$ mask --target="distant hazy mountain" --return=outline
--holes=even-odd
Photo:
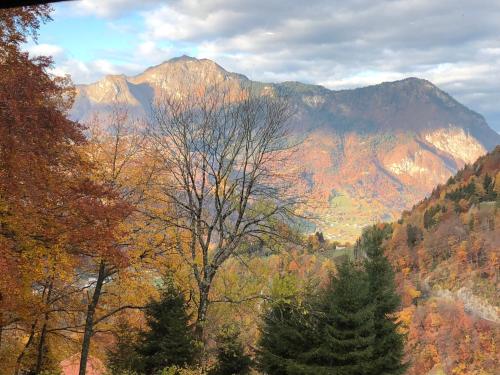
[[[163,90],[176,90],[191,82],[222,81],[228,85],[251,85],[261,90],[285,87],[296,112],[291,122],[293,138],[303,140],[292,169],[299,174],[311,199],[312,209],[324,219],[318,228],[334,239],[354,240],[363,226],[375,221],[396,219],[402,210],[410,207],[430,192],[435,185],[442,183],[466,163],[470,163],[500,143],[500,135],[491,129],[481,115],[467,108],[426,80],[411,78],[352,90],[332,91],[320,86],[291,82],[272,84],[253,82],[243,75],[228,72],[212,61],[183,56],[163,63],[133,77],[121,75],[108,76],[96,83],[78,86],[76,99],[72,112],[74,119],[85,121],[95,111],[106,111],[114,101],[128,104],[132,112],[138,115],[147,115],[151,102]]]

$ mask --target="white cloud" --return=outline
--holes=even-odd
[[[63,48],[57,45],[51,44],[47,44],[44,43],[40,44],[32,44],[27,46],[26,49],[32,57],[33,56],[51,56],[55,57],[60,56],[63,52]]]
[[[197,46],[197,57],[207,57],[215,60],[227,69],[245,74],[253,79],[269,81],[295,80],[321,84],[334,89],[349,88],[412,76],[429,79],[478,111],[491,112],[497,105],[500,95],[500,22],[500,2],[496,0],[405,0],[386,0],[382,1],[362,0],[310,0],[306,7],[302,1],[243,0],[230,2],[219,0],[176,0],[143,13],[146,25],[145,38],[151,42],[165,40],[174,43],[190,43]]]
[[[135,59],[138,61],[149,61],[153,66],[169,58],[174,57],[174,50],[170,47],[163,47],[158,45],[155,41],[149,40],[145,40],[139,44],[134,54]]]
[[[113,18],[118,17],[134,10],[147,9],[147,8],[156,4],[161,3],[161,0],[81,0],[70,3],[71,11],[77,14],[84,15],[93,15],[104,18]]]
[[[349,88],[412,76],[429,79],[474,109],[482,111],[493,119],[500,118],[500,110],[496,110],[500,97],[500,0],[348,0],[310,0],[305,3],[301,0],[240,0],[236,1],[218,0],[81,0],[70,5],[74,12],[112,19],[134,12],[142,16],[145,29],[137,31],[141,41],[130,58],[129,66],[106,65],[95,62],[86,64],[89,72],[79,68],[75,80],[97,77],[98,72],[116,71],[119,67],[125,73],[132,70],[132,65],[141,67],[136,72],[180,53],[194,51],[196,57],[213,59],[226,68],[246,75],[255,80],[274,81],[295,80],[321,84],[334,89]],[[68,63],[66,70],[77,69]]]
[[[142,69],[139,65],[132,63],[125,63],[117,64],[105,59],[98,59],[86,62],[71,58],[65,58],[60,61],[52,71],[52,73],[61,76],[69,74],[75,83],[91,83],[103,78],[103,76],[111,74],[122,74],[129,75],[134,74]]]

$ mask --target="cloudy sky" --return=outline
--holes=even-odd
[[[500,0],[226,0],[81,0],[55,5],[54,21],[42,27],[38,45],[26,46],[34,54],[49,54],[55,57],[57,73],[70,73],[75,83],[88,83],[99,79],[106,74],[137,74],[147,67],[182,54],[213,59],[228,70],[242,73],[255,80],[278,81],[292,80],[320,84],[332,89],[351,88],[414,76],[430,80],[468,106],[484,115],[492,127],[500,132]]]

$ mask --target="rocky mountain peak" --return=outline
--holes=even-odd
[[[320,86],[291,82],[271,84],[251,81],[245,76],[230,72],[211,60],[182,56],[164,62],[132,77],[120,75],[108,76],[92,85],[80,85],[72,112],[72,117],[83,122],[96,111],[107,111],[112,103],[117,101],[127,103],[134,115],[147,116],[151,104],[163,91],[175,93],[197,85],[221,82],[237,89],[247,82],[263,90],[271,86],[284,89],[288,94],[295,113],[291,120],[290,136],[303,142],[289,169],[302,178],[313,207],[319,207],[313,214],[323,218],[317,228],[331,238],[342,240],[355,240],[363,226],[380,220],[385,221],[397,217],[402,210],[409,208],[431,191],[434,186],[444,182],[461,167],[500,144],[500,136],[490,128],[482,116],[464,106],[429,81],[414,77],[357,89],[334,91]]]
[[[238,74],[229,72],[213,61],[208,59],[199,59],[185,55],[170,59],[158,65],[149,68],[142,73],[128,80],[135,84],[149,83],[153,86],[165,89],[176,86],[181,87],[189,85],[193,83],[248,80],[245,76]]]
[[[161,63],[157,65],[147,68],[144,73],[139,74],[141,75],[150,71],[163,70],[167,70],[181,67],[186,69],[190,69],[202,67],[207,68],[215,68],[219,70],[227,73],[225,69],[213,61],[208,59],[200,59],[186,55],[181,56],[172,58]]]

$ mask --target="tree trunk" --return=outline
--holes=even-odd
[[[200,285],[199,301],[198,312],[195,330],[196,337],[202,342],[204,341],[204,333],[207,314],[209,302],[209,294],[211,283],[204,281],[202,285]]]
[[[82,344],[81,356],[80,360],[79,375],[85,375],[88,357],[90,348],[91,338],[93,334],[94,316],[96,308],[98,304],[102,289],[103,284],[106,276],[106,268],[105,261],[102,259],[99,268],[98,275],[94,292],[92,296],[92,299],[88,306],[83,339]]]
[[[199,287],[200,291],[199,296],[199,300],[198,313],[195,328],[195,337],[200,341],[198,342],[203,343],[202,348],[199,365],[200,365],[203,373],[207,372],[206,371],[207,362],[206,357],[207,355],[205,341],[205,327],[209,302],[209,293],[212,282],[208,283],[205,280]]]
[[[44,347],[45,340],[46,336],[46,332],[48,317],[48,312],[45,316],[44,321],[40,335],[39,344],[37,350],[37,358],[35,370],[35,374],[39,374],[41,370],[43,361]]]
[[[1,351],[2,343],[3,326],[3,312],[0,311],[0,349]],[[0,303],[2,299],[1,294],[0,293]]]
[[[16,367],[15,365],[14,375],[18,375],[21,367],[22,360],[26,352],[26,351],[31,344],[33,340],[35,334],[35,330],[37,322],[35,319],[35,321],[31,327],[30,334],[28,340],[25,345],[23,349],[19,355],[16,361]]]
[[[44,313],[44,320],[41,331],[40,336],[39,343],[37,351],[37,358],[35,370],[35,374],[39,374],[42,369],[43,360],[44,354],[44,349],[47,331],[47,326],[49,318],[49,312]],[[49,284],[47,293],[46,302],[46,308],[49,309],[51,295],[53,284],[53,280],[51,280]]]

